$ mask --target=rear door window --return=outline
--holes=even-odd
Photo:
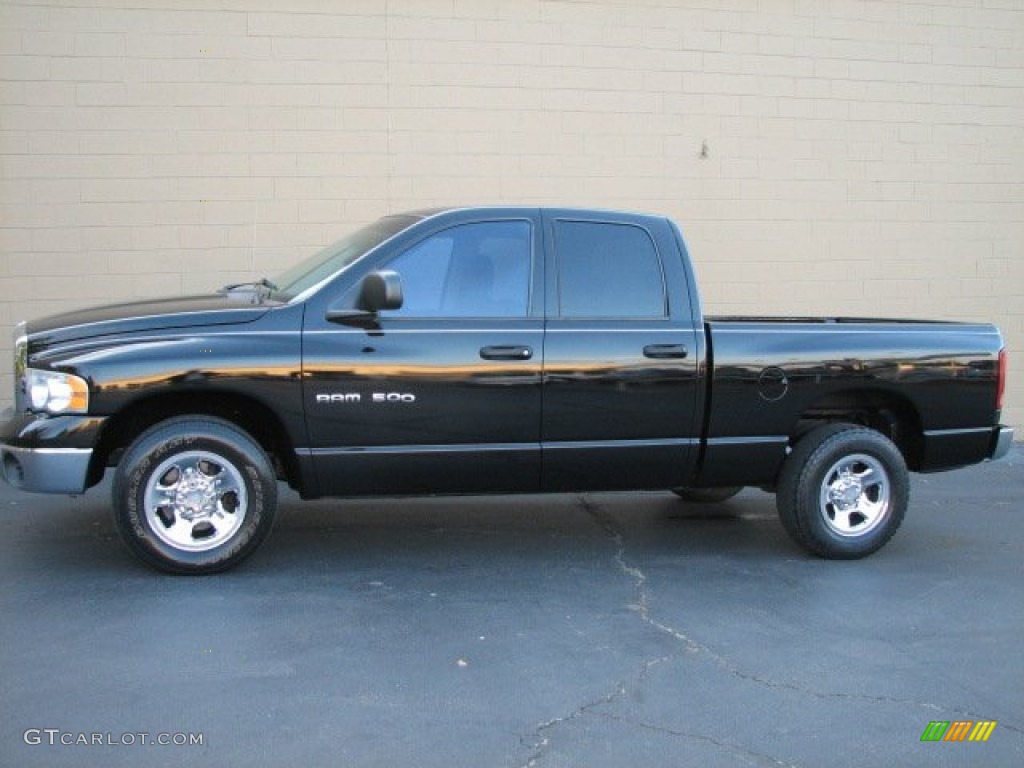
[[[557,256],[559,316],[565,318],[666,318],[668,311],[663,270],[655,244],[646,230],[634,225],[600,222],[559,220],[554,225]]]

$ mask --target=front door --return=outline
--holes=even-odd
[[[375,325],[365,328],[337,325],[317,316],[307,317],[304,338],[304,399],[313,461],[323,495],[502,492],[537,490],[540,483],[540,419],[543,352],[543,306],[539,221],[518,216],[458,223],[430,233],[401,252],[384,257],[374,268],[397,271],[402,281],[404,300],[402,309],[380,312]]]

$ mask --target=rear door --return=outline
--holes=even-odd
[[[542,484],[545,490],[664,488],[681,484],[697,449],[698,331],[693,318],[681,255],[671,227],[662,219],[573,211],[551,211],[544,213],[547,307],[542,428]]]

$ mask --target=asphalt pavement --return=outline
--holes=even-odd
[[[232,766],[513,768],[691,766],[1004,766],[1024,764],[1024,450],[1019,443],[1004,461],[939,475],[913,476],[910,512],[900,532],[881,552],[860,562],[828,562],[806,555],[787,539],[776,517],[773,497],[753,489],[722,505],[691,506],[663,493],[303,502],[287,493],[276,527],[261,550],[236,571],[210,577],[172,577],[149,570],[126,553],[112,526],[107,483],[78,498],[35,496],[0,487],[0,766]],[[995,721],[987,740],[921,741],[931,723],[982,723]]]

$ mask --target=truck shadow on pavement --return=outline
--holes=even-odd
[[[390,564],[428,569],[500,562],[506,568],[604,560],[627,543],[634,556],[684,558],[698,556],[780,559],[805,558],[789,541],[776,517],[772,496],[751,490],[723,504],[688,504],[669,493],[623,493],[302,501],[282,486],[282,502],[273,531],[260,549],[234,572],[262,574],[376,569]],[[46,497],[12,492],[5,504],[21,514],[9,515],[4,527],[18,544],[11,556],[25,561],[22,567],[40,568],[51,562],[85,572],[151,571],[136,563],[120,542],[109,508],[109,490],[106,482],[80,498]]]
[[[367,566],[396,563],[430,569],[460,564],[501,564],[509,568],[571,562],[588,563],[605,559],[627,543],[631,552],[646,557],[737,556],[791,557],[796,552],[778,523],[771,498],[763,494],[718,505],[687,505],[671,494],[607,494],[355,500],[284,504],[272,535],[246,568],[289,568]]]

